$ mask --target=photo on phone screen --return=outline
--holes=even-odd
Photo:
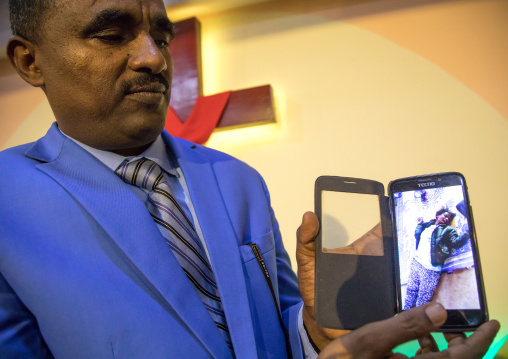
[[[401,309],[406,310],[432,301],[441,303],[447,310],[480,310],[481,306],[477,278],[477,266],[475,262],[473,230],[465,190],[460,176],[452,176],[438,177],[425,181],[415,179],[392,187],[392,210],[394,215],[398,252]]]

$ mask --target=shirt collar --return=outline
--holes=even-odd
[[[176,170],[177,164],[175,160],[169,156],[164,142],[160,134],[155,141],[150,145],[151,146],[138,156],[133,156],[132,159],[144,157],[155,162],[163,169],[167,172],[178,177],[179,177],[178,173]],[[67,135],[60,130],[61,133],[91,154],[113,171],[115,171],[127,157],[108,151],[100,150],[89,146]]]

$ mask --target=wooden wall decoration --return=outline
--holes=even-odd
[[[267,85],[251,88],[226,92],[209,96],[203,96],[201,60],[201,37],[200,24],[197,18],[192,18],[175,23],[175,37],[170,46],[170,52],[172,56],[174,65],[174,71],[170,106],[167,117],[166,128],[171,134],[201,144],[206,142],[215,128],[224,129],[275,122],[271,86]]]

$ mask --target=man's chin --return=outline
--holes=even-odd
[[[147,142],[135,142],[137,143],[132,142],[116,146],[113,148],[103,149],[120,155],[127,157],[128,156],[136,156],[140,154],[150,147],[150,145],[154,142],[157,137],[152,140]]]
[[[123,136],[117,139],[116,143],[111,143],[111,145],[104,149],[112,152],[128,156],[138,155],[149,147],[154,142],[164,129],[165,123],[165,118],[163,122],[159,119],[156,121],[145,121],[139,125],[139,123],[134,126],[131,126],[127,129],[117,130],[123,132]]]

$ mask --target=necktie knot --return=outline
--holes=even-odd
[[[154,162],[143,157],[142,158],[130,159],[128,158],[114,171],[124,182],[151,191],[160,183],[164,181],[164,179],[161,168]]]

